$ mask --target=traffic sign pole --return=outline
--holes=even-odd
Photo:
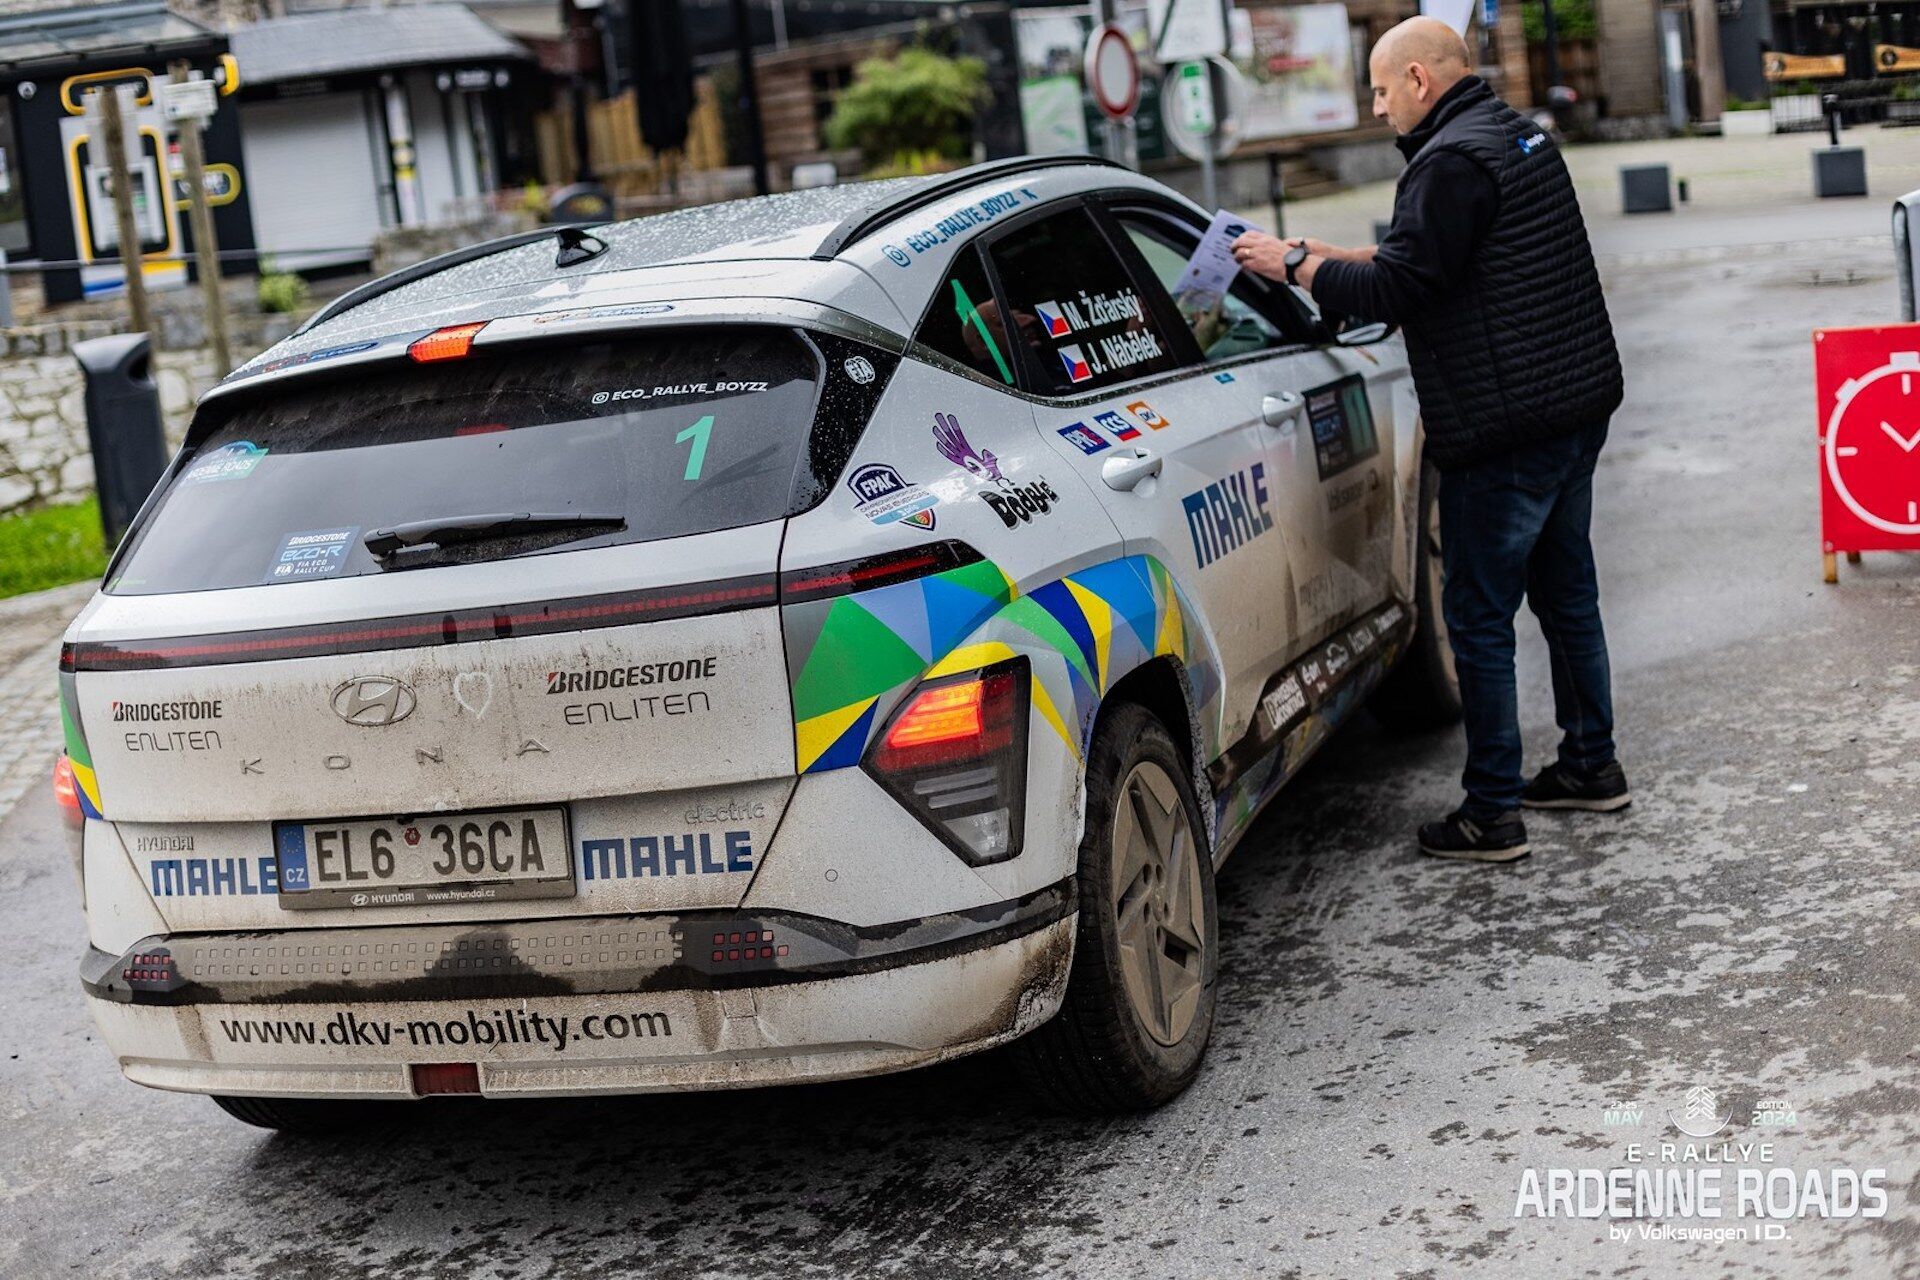
[[[1203,203],[1210,209],[1219,207],[1216,161],[1218,123],[1213,68],[1207,61],[1183,62],[1175,72],[1179,127],[1200,138],[1200,160]]]
[[[183,114],[176,122],[188,189],[190,218],[197,274],[202,290],[205,315],[219,377],[224,377],[232,368],[225,299],[222,287],[215,228],[206,192],[206,174],[200,116]],[[169,64],[174,85],[189,82],[190,66],[184,59]],[[166,183],[169,217],[171,213],[171,182]]]

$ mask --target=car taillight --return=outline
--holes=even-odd
[[[487,322],[482,321],[445,327],[414,341],[408,348],[408,356],[416,362],[424,363],[464,358],[468,354],[474,339]]]
[[[1018,854],[1022,846],[1026,779],[1029,666],[1022,658],[963,676],[930,681],[915,689],[869,751],[866,770],[924,824],[973,866],[1002,861]]]
[[[78,787],[70,758],[63,753],[58,757],[53,774],[53,790],[55,799],[68,826],[78,831],[84,824],[84,816]]]

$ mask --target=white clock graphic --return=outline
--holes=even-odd
[[[1869,526],[1892,534],[1920,534],[1920,352],[1891,352],[1886,364],[1841,386],[1825,434],[1825,465],[1831,484],[1846,507]]]

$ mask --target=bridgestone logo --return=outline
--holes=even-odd
[[[127,702],[115,701],[111,703],[111,719],[115,722],[170,722],[220,719],[222,715],[222,699],[162,702]]]
[[[547,672],[546,694],[573,694],[714,678],[717,671],[717,657],[708,656],[703,658],[634,665],[629,667]]]

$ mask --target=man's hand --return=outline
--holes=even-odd
[[[1286,275],[1284,258],[1295,242],[1282,240],[1264,232],[1251,230],[1234,239],[1232,253],[1237,263],[1244,269],[1264,277],[1284,282]]]
[[[1353,252],[1310,237],[1277,238],[1264,232],[1249,231],[1237,238],[1231,247],[1236,260],[1245,269],[1267,278],[1282,282],[1286,281],[1285,256],[1294,247],[1304,245],[1308,251],[1308,257],[1295,271],[1295,281],[1300,287],[1310,289],[1321,261],[1349,256]]]

